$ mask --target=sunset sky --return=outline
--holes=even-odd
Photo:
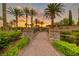
[[[60,16],[62,17],[56,17],[55,20],[57,22],[63,19],[64,18],[68,18],[68,12],[71,8],[73,16],[73,20],[76,22],[78,18],[78,12],[79,4],[78,3],[74,3],[66,4],[68,3],[64,4],[64,7],[63,8],[65,9],[65,13],[62,15]],[[25,3],[19,3],[15,4],[9,3],[11,4],[7,4],[7,8],[12,7],[17,7],[21,8],[26,6],[27,7],[37,9],[35,10],[39,11],[40,15],[41,14],[45,13],[43,12],[45,8],[46,8],[48,4],[46,3],[31,3],[33,4],[29,3],[31,4]],[[7,17],[8,19],[7,20],[9,21],[14,19],[14,17],[8,14]],[[2,16],[2,9],[1,11],[2,7],[2,4],[0,4],[0,16]],[[47,23],[51,21],[44,19],[41,20],[45,20]],[[40,17],[41,19],[41,16]]]

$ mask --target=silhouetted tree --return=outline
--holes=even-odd
[[[41,27],[42,27],[44,23],[42,20],[41,23],[40,21]]]
[[[64,5],[60,3],[51,3],[49,4],[48,5],[48,6],[45,10],[45,14],[47,18],[48,15],[50,19],[51,17],[51,24],[53,28],[54,22],[55,17],[56,19],[56,15],[59,16],[60,16],[60,13],[61,15],[64,10],[63,7]]]
[[[24,8],[23,9],[26,19],[26,25],[25,23],[26,27],[27,29],[27,19],[29,15],[29,13],[30,13],[28,8],[26,7]]]
[[[31,29],[33,26],[33,17],[37,14],[35,10],[33,9],[30,10],[31,22]]]
[[[16,27],[18,27],[18,17],[22,16],[23,15],[23,11],[17,8],[9,8],[8,13],[14,16],[16,20]]]

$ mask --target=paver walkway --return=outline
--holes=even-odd
[[[28,46],[29,47],[26,47],[21,51],[20,56],[55,56],[59,55],[57,51],[53,48],[48,39],[49,37],[47,33],[48,32],[40,32],[30,43]]]

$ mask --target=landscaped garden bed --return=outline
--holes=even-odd
[[[19,30],[15,31],[17,30],[12,30],[8,31],[0,31],[0,55],[10,56],[14,55],[18,55],[21,48],[22,48],[27,45],[28,45],[29,41],[30,40],[26,37],[22,37],[21,34],[22,36],[22,32]]]
[[[79,31],[74,31],[68,32],[64,31],[66,32],[60,32],[60,40],[56,40],[52,43],[55,43],[52,45],[56,46],[54,47],[64,53],[65,55],[70,56],[79,56]]]
[[[56,40],[56,42],[55,40],[53,44],[55,48],[59,50],[67,56],[79,56],[79,47],[77,46],[76,45],[76,44],[69,43],[64,41],[58,40]]]
[[[74,44],[79,45],[79,31],[73,31],[71,32],[60,32],[60,40],[66,41],[70,43],[76,43]]]
[[[25,37],[22,37],[15,45],[11,44],[13,45],[6,47],[8,48],[6,52],[1,55],[8,56],[14,56],[18,55],[21,49],[28,45],[29,41],[29,39]]]
[[[1,49],[5,48],[8,44],[19,39],[21,34],[21,31],[0,31],[0,49]]]

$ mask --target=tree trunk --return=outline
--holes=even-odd
[[[33,16],[31,16],[31,28],[33,28]]]
[[[6,3],[2,3],[2,7],[3,17],[3,29],[6,30],[7,30],[7,23],[6,19],[7,21],[6,16]]]
[[[18,16],[16,16],[16,27],[18,27]]]
[[[36,27],[37,29],[37,23],[38,23],[37,19],[35,19]]]
[[[27,14],[26,16],[26,25],[25,23],[27,29]]]
[[[51,18],[51,28],[55,27],[54,26],[54,22],[55,14],[54,12],[53,14],[50,15],[52,15]]]
[[[42,29],[42,25],[41,23],[41,27]]]
[[[54,26],[54,18],[52,18],[51,21],[51,28],[55,27]]]

